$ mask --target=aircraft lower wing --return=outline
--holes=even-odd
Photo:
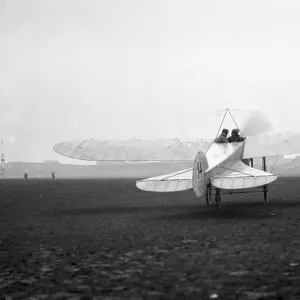
[[[160,176],[153,177],[143,180],[137,181],[136,186],[140,189],[145,191],[160,192],[171,192],[187,190],[192,188],[192,175],[193,169],[189,168],[184,170],[173,173]]]
[[[206,150],[212,142],[209,140],[183,141],[179,139],[166,139],[150,140],[140,139],[118,140],[100,140],[86,139],[86,140],[67,142],[61,142],[53,146],[54,151],[61,155],[75,159],[93,161],[193,161],[195,156],[199,149]]]
[[[282,132],[284,133],[253,136],[247,137],[245,144],[242,158],[245,159],[249,158],[273,156],[282,155],[295,154],[300,153],[300,134],[298,133]]]
[[[238,161],[238,162],[229,168],[224,168],[224,171],[215,176],[210,178],[211,182],[214,187],[224,189],[238,189],[251,188],[265,185],[270,183],[276,180],[278,176],[258,169],[253,168],[244,164],[242,161]],[[222,164],[218,167],[222,168]]]

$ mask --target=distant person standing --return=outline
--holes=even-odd
[[[223,129],[222,132],[219,137],[218,137],[213,141],[216,143],[228,143],[227,135],[228,135],[229,130],[227,129]]]
[[[23,178],[28,179],[28,175],[25,171],[24,176],[25,177]]]
[[[55,174],[56,173],[52,172],[52,177],[53,181],[55,178]]]

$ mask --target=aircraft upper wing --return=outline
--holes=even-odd
[[[192,176],[193,168],[182,170],[177,172],[160,176],[153,177],[146,179],[137,181],[136,185],[139,189],[147,191],[160,192],[171,192],[187,190],[193,188],[192,180]]]
[[[193,161],[197,152],[201,149],[205,152],[212,142],[209,140],[183,141],[179,139],[166,139],[150,140],[140,139],[118,140],[100,140],[86,139],[86,140],[67,142],[61,142],[53,146],[54,151],[61,155],[75,159],[93,161]]]
[[[300,153],[300,134],[298,133],[282,132],[284,133],[253,136],[247,137],[245,144],[242,158],[244,159],[251,158],[268,156],[272,156],[293,154]]]

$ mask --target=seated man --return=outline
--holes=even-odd
[[[229,129],[223,129],[221,135],[214,140],[214,143],[228,143],[227,136],[229,131],[227,130]]]
[[[228,138],[228,142],[241,142],[245,140],[245,138],[241,137],[239,134],[239,129],[233,129],[231,133],[232,135]]]
[[[245,140],[245,138],[241,137],[239,134],[239,129],[233,129],[232,131],[232,135],[228,138],[228,142],[241,142]],[[249,164],[250,160],[248,159],[242,159],[242,162],[247,165],[249,166]]]

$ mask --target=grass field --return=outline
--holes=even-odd
[[[269,203],[265,204],[261,193],[249,194],[223,195],[221,211],[217,212],[214,204],[206,205],[204,199],[196,199],[192,191],[163,194],[149,193],[138,190],[135,186],[135,180],[20,180],[3,180],[0,184],[0,298],[7,299],[300,299],[300,178],[283,178],[270,185]]]

